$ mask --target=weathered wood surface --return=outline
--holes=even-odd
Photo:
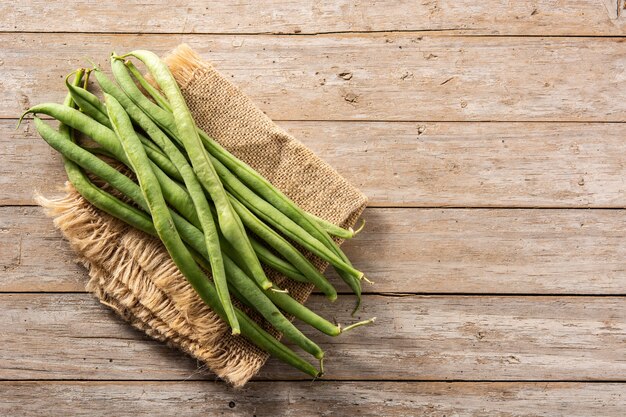
[[[370,296],[365,296],[359,318],[377,316],[377,324],[335,338],[315,336],[327,352],[327,379],[356,380],[570,380],[622,380],[626,372],[626,313],[623,297],[425,296]],[[69,379],[178,380],[215,378],[197,371],[196,362],[130,328],[88,294],[1,294],[0,299],[0,322],[4,323],[0,335],[3,341],[0,359],[0,379]],[[340,322],[349,323],[353,299],[343,296],[332,306],[320,296],[314,296],[309,304],[320,313],[334,317]],[[308,379],[297,371],[271,359],[259,374],[258,379]]]
[[[145,48],[164,54],[181,42],[186,42],[237,84],[273,119],[287,120],[540,121],[623,121],[626,117],[626,65],[626,38],[437,37],[408,33],[311,36],[159,35],[123,35],[93,34],[74,36],[63,34],[16,34],[0,33],[0,48],[3,52],[3,71],[0,76],[0,117],[13,118],[30,105],[44,101],[60,101],[64,96],[62,78],[78,65],[87,65],[86,56],[106,65],[110,52]]]
[[[624,206],[626,93],[625,4],[623,0],[435,1],[408,2],[268,0],[234,3],[185,1],[57,3],[35,0],[20,4],[0,4],[0,116],[0,173],[0,207],[0,221],[0,366],[0,406],[0,415],[299,415],[377,415],[625,416],[626,343],[624,219]],[[335,339],[320,338],[328,353],[327,380],[314,382],[272,360],[245,390],[234,391],[197,368],[197,362],[134,331],[83,291],[86,272],[76,264],[66,242],[32,203],[33,188],[50,195],[64,179],[59,158],[33,135],[31,123],[13,132],[17,115],[31,104],[63,99],[62,77],[90,56],[104,65],[109,52],[145,47],[163,53],[186,41],[242,88],[262,109],[364,191],[376,208],[366,210],[367,229],[344,248],[376,283],[365,298],[362,317],[378,315],[378,324]],[[332,307],[315,295],[310,305],[323,313],[348,323],[352,298],[345,295]],[[456,293],[436,296],[406,295],[402,293]]]
[[[344,245],[347,255],[377,284],[364,286],[364,292],[470,293],[569,294],[625,294],[626,285],[626,247],[624,243],[626,232],[626,220],[621,210],[582,210],[418,209],[367,209],[364,216],[367,226],[361,234]],[[74,263],[75,255],[39,207],[0,207],[0,291],[32,292],[37,291],[83,291],[87,276],[85,269]],[[328,273],[339,289],[347,290],[333,271]]]
[[[411,123],[371,122],[310,122],[288,121],[279,123],[370,197],[369,206],[529,207],[626,207],[626,143],[623,139],[626,128],[622,123],[445,123],[420,122]],[[55,193],[66,178],[59,155],[39,138],[31,122],[27,121],[16,131],[14,120],[0,120],[0,205],[25,205],[33,203],[33,189],[48,195]]]
[[[377,417],[382,416],[406,417],[421,416],[464,416],[525,417],[560,415],[571,417],[622,417],[626,402],[622,384],[600,383],[452,383],[414,382],[380,382],[375,385],[365,382],[251,382],[245,389],[234,391],[220,383],[205,381],[172,382],[162,383],[149,381],[91,382],[0,382],[0,391],[5,399],[0,404],[0,415],[25,417],[40,416],[43,410],[49,415],[84,417],[103,416],[129,417],[182,415],[191,417],[212,415],[271,417],[347,416],[352,415]]]
[[[0,14],[5,18],[0,24],[0,31],[166,33],[277,33],[310,34],[347,31],[439,31],[457,34],[488,35],[624,35],[624,19],[618,15],[618,4],[622,0],[584,0],[564,1],[544,0],[520,1],[424,0],[419,2],[406,0],[390,2],[341,0],[337,1],[271,0],[240,2],[202,1],[152,1],[123,2],[119,1],[62,3],[38,0],[14,4],[6,2],[0,5]]]

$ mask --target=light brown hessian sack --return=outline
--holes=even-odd
[[[159,241],[127,226],[90,205],[68,183],[65,197],[58,199],[38,198],[88,269],[90,278],[87,287],[101,302],[114,310],[125,320],[151,337],[182,350],[205,364],[214,373],[236,386],[241,386],[259,371],[269,356],[241,337],[231,336],[227,325],[207,308],[177,269]],[[276,125],[240,91],[209,65],[205,63],[186,45],[180,45],[166,60],[179,84],[198,125],[235,155],[250,165],[306,210],[343,227],[352,227],[365,207],[366,197],[308,149]],[[270,279],[288,290],[299,302],[304,302],[312,291],[311,285],[296,283],[269,270]],[[315,266],[322,270],[328,265],[315,259]]]

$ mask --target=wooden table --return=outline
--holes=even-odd
[[[626,416],[626,160],[626,12],[623,0],[450,1],[251,1],[242,3],[185,1],[61,3],[38,0],[0,5],[0,400],[1,416],[169,416],[173,415],[326,416],[515,415]],[[377,325],[321,342],[328,352],[327,377],[314,382],[272,360],[244,390],[235,391],[200,369],[195,361],[129,328],[83,290],[87,272],[74,263],[72,251],[33,201],[33,188],[51,196],[64,180],[60,159],[37,136],[30,121],[14,131],[17,115],[32,104],[63,99],[63,76],[90,58],[105,64],[109,52],[145,48],[163,53],[186,41],[253,98],[264,111],[370,196],[366,231],[344,247],[377,284],[366,288],[362,317],[378,316]],[[346,320],[352,300],[347,294],[332,308],[315,295],[310,304],[325,314]]]

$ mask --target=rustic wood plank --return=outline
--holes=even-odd
[[[472,416],[483,415],[507,417],[528,417],[542,415],[566,415],[570,417],[610,416],[621,417],[626,413],[626,398],[623,384],[607,383],[469,383],[401,382],[251,382],[244,389],[234,390],[221,383],[205,381],[173,382],[0,382],[3,400],[0,404],[1,415],[40,416],[43,409],[50,415],[139,417],[144,416],[169,416],[174,415],[201,416],[222,414],[232,416],[296,416],[300,417],[336,415],[381,416]]]
[[[626,223],[622,210],[504,210],[436,209],[367,209],[364,218],[368,222],[365,230],[353,240],[344,244],[345,252],[376,284],[364,286],[364,292],[486,293],[623,294],[626,287],[626,246],[624,242]],[[87,276],[85,270],[73,262],[75,255],[40,209],[35,207],[0,207],[0,263],[3,272],[0,276],[0,291],[32,292],[37,291],[83,291]],[[340,290],[348,290],[333,271],[327,273]]]
[[[370,199],[369,206],[543,207],[626,207],[626,144],[622,139],[626,131],[626,123],[464,123],[320,122],[287,121],[280,124],[362,190]],[[60,157],[39,138],[29,120],[17,131],[13,120],[0,120],[0,205],[31,205],[34,188],[47,195],[56,192],[65,179]]]
[[[321,2],[265,0],[252,2],[179,1],[122,2],[118,1],[63,4],[37,0],[26,3],[0,5],[0,15],[4,16],[0,26],[0,31],[170,33],[285,33],[301,34],[346,31],[435,31],[487,35],[513,34],[518,35],[624,35],[624,25],[617,13],[617,0],[589,0],[567,1],[567,7],[550,0],[536,0],[520,2],[453,0],[430,0],[417,2],[402,0],[391,2],[334,0]],[[76,18],[67,19],[68,14]]]
[[[0,117],[14,117],[30,105],[44,101],[59,101],[64,96],[62,78],[78,64],[86,65],[85,57],[91,57],[104,64],[112,50],[121,51],[142,47],[163,54],[181,42],[187,42],[241,88],[274,120],[345,120],[520,121],[626,121],[626,89],[622,88],[626,76],[624,38],[535,38],[435,37],[406,33],[368,35],[362,34],[316,36],[144,35],[0,34],[0,48],[3,52],[3,71],[0,77]]]
[[[626,353],[623,348],[626,337],[626,314],[621,297],[578,297],[410,296],[400,297],[366,296],[358,318],[378,316],[377,324],[334,338],[314,336],[327,351],[326,378],[348,380],[556,380],[623,380],[626,370]],[[0,298],[0,321],[4,324],[1,332],[3,347],[0,359],[0,379],[171,379],[178,380],[214,378],[199,371],[194,361],[160,343],[147,340],[86,294],[2,294]],[[349,314],[354,300],[343,296],[333,306],[317,295],[308,304],[317,311],[345,323],[351,321]],[[261,372],[260,379],[308,379],[272,359]]]

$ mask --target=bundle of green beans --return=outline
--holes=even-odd
[[[197,127],[174,78],[167,66],[153,52],[138,50],[122,56],[111,55],[111,64],[115,82],[98,68],[76,70],[73,83],[65,79],[69,92],[63,104],[45,103],[30,108],[23,114],[44,114],[58,120],[60,124],[58,131],[35,116],[34,123],[41,137],[62,155],[69,180],[83,197],[98,208],[144,232],[160,238],[175,264],[204,302],[230,326],[233,334],[241,334],[266,352],[314,377],[323,374],[323,350],[299,330],[284,314],[291,315],[325,334],[334,336],[374,320],[358,322],[344,328],[330,322],[298,302],[270,281],[262,268],[263,264],[294,280],[313,284],[332,301],[338,296],[335,288],[293,244],[298,245],[331,264],[357,297],[356,310],[360,304],[363,273],[356,269],[330,236],[351,239],[358,231],[344,229],[304,211],[252,168],[237,158]],[[289,340],[319,360],[319,370],[270,335],[233,304],[232,297],[256,311]],[[144,64],[159,87],[153,87],[127,58],[134,57]],[[87,173],[99,178],[124,196],[124,201],[92,183]],[[111,166],[100,155],[122,163],[134,173],[136,182]],[[104,102],[87,89],[89,74],[94,75],[104,95]],[[92,139],[100,146],[83,147],[74,140],[74,130]],[[207,278],[205,271],[211,271],[213,281]]]

